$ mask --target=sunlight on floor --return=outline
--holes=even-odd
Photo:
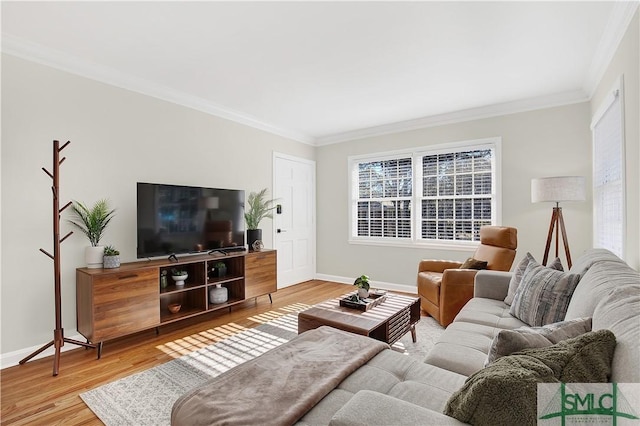
[[[156,346],[157,349],[174,358],[190,354],[194,360],[218,371],[222,368],[227,369],[263,353],[289,340],[262,330],[249,328],[233,323],[229,323]],[[297,312],[309,308],[309,304],[296,303],[276,310],[266,312],[246,318],[263,326],[274,327],[274,333],[279,329],[285,332],[297,333]]]
[[[303,310],[310,308],[312,306],[305,304],[301,303],[297,303],[283,307],[278,309],[285,312],[274,311],[270,311],[253,316],[249,317],[250,320],[263,324],[291,313],[297,313]]]
[[[298,327],[297,316],[296,314],[287,314],[285,315],[270,321],[264,324],[274,327],[276,327],[284,331],[288,331],[297,334]]]
[[[258,356],[286,342],[287,340],[256,329],[245,329],[245,330],[222,341],[194,352],[183,358],[181,360],[197,369],[210,375],[216,375]]]
[[[301,303],[296,303],[287,306],[280,309],[290,313],[297,313],[303,310],[309,309],[312,305],[305,304]]]

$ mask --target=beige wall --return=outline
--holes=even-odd
[[[594,114],[598,109],[612,88],[616,79],[622,75],[624,82],[625,143],[626,165],[626,248],[624,256],[626,261],[637,270],[640,266],[640,171],[638,166],[640,162],[640,33],[640,11],[636,11],[631,23],[612,60],[599,84],[591,102],[591,113]]]
[[[115,244],[120,250],[124,262],[136,259],[136,181],[255,190],[272,186],[272,153],[276,151],[313,160],[315,148],[204,113],[8,56],[2,55],[2,294],[1,324],[2,354],[46,343],[53,338],[54,318],[52,264],[50,259],[39,252],[38,248],[52,250],[51,181],[41,170],[42,166],[52,169],[52,139],[73,142],[62,152],[67,158],[61,168],[61,198],[64,202],[74,199],[89,203],[108,197],[118,213],[105,234],[104,243]],[[89,242],[77,232],[62,244],[62,283],[64,328],[67,336],[75,335],[75,268],[84,265],[83,250]],[[266,220],[263,225],[266,246],[271,247],[271,220]],[[72,229],[63,219],[62,234]]]
[[[627,261],[636,268],[640,265],[640,197],[639,98],[639,19],[637,13],[591,102],[411,131],[315,148],[180,106],[31,63],[6,55],[2,55],[2,125],[1,196],[2,212],[0,312],[0,354],[38,346],[51,340],[54,324],[52,262],[37,249],[51,249],[51,205],[50,180],[39,168],[51,166],[51,140],[73,141],[63,154],[68,158],[61,170],[62,200],[75,199],[91,203],[101,197],[110,198],[118,213],[106,234],[105,242],[118,245],[124,261],[135,260],[135,182],[144,181],[235,188],[253,190],[272,186],[272,151],[317,160],[317,272],[322,275],[348,278],[367,273],[375,280],[413,291],[417,264],[420,258],[465,259],[470,253],[463,251],[379,247],[348,244],[347,156],[498,136],[502,138],[502,223],[519,228],[519,259],[528,251],[541,259],[552,205],[530,203],[530,180],[534,177],[558,175],[584,175],[591,186],[591,116],[618,75],[625,74],[627,181]],[[75,268],[83,265],[84,238],[76,234],[62,245],[63,318],[66,336],[75,334]],[[574,258],[591,245],[591,192],[586,202],[563,204],[568,235]],[[271,246],[271,221],[264,222],[266,245]],[[72,229],[63,221],[62,232]]]
[[[542,259],[553,205],[548,203],[532,204],[530,200],[530,180],[535,177],[566,175],[581,175],[587,177],[587,186],[591,186],[591,135],[589,127],[589,103],[580,104],[515,114],[370,138],[320,147],[317,152],[318,181],[317,202],[318,207],[317,260],[318,273],[330,276],[351,277],[367,274],[374,281],[404,286],[408,292],[414,290],[418,260],[425,258],[437,258],[463,260],[472,253],[465,251],[441,250],[354,245],[348,243],[348,231],[347,156],[491,137],[502,137],[502,224],[518,228],[519,249],[516,262],[529,250],[538,260]],[[574,258],[591,245],[591,196],[589,192],[587,203],[564,203],[563,208],[572,254]]]

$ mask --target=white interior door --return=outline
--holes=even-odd
[[[274,197],[280,208],[275,211],[274,218],[274,243],[277,253],[278,287],[284,287],[312,279],[315,275],[315,162],[282,154],[274,153]]]

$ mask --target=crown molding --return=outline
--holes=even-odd
[[[2,52],[64,71],[111,85],[174,103],[226,119],[276,135],[314,146],[321,146],[376,136],[468,121],[588,101],[593,95],[631,21],[639,5],[637,1],[616,2],[595,53],[581,90],[479,107],[345,132],[315,138],[305,134],[275,126],[243,113],[186,93],[117,71],[111,68],[82,60],[74,56],[52,49],[6,34],[2,34]]]
[[[481,119],[535,110],[589,101],[586,94],[581,90],[567,92],[515,101],[490,105],[420,118],[416,119],[367,128],[316,138],[316,146],[328,145],[358,139],[408,131]]]
[[[588,95],[590,100],[594,94],[621,41],[624,36],[633,17],[640,4],[637,0],[626,2],[615,2],[610,16],[605,27],[602,37],[597,47],[583,85],[583,89]]]
[[[272,125],[249,115],[206,100],[202,98],[136,77],[99,64],[92,63],[69,54],[53,49],[7,34],[2,33],[2,52],[11,55],[83,77],[187,107],[267,132],[310,145],[314,145],[314,138],[304,134]]]

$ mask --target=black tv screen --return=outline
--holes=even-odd
[[[244,202],[245,195],[243,190],[209,188],[146,183],[137,183],[137,257],[141,258],[175,254],[206,252],[213,250],[240,249],[245,247]]]

